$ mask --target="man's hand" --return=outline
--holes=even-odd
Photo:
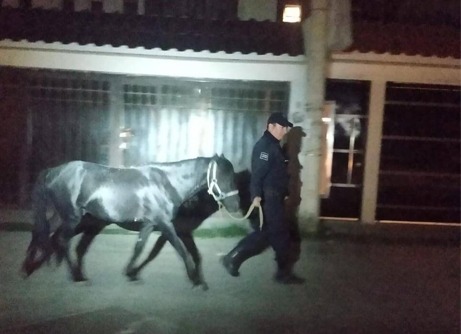
[[[261,197],[257,196],[253,199],[253,203],[252,204],[256,207],[260,207],[261,199]]]

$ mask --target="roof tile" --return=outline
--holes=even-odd
[[[358,21],[353,23],[353,44],[344,52],[353,51],[358,51],[362,53],[374,52],[377,53],[389,53],[395,55],[400,55],[402,54],[411,56],[418,55],[427,57],[434,56],[443,58],[447,57],[460,58],[460,54],[461,46],[459,29],[450,26],[418,25],[413,25],[398,23],[385,23]]]
[[[171,49],[200,51],[207,50],[214,52],[223,51],[229,53],[240,52],[244,54],[252,53],[263,54],[272,53],[278,55],[287,54],[293,56],[303,55],[302,32],[299,24],[278,23],[267,21],[262,22],[252,21],[225,21],[170,17],[134,16],[112,13],[106,13],[95,15],[88,12],[74,12],[70,13],[37,9],[25,10],[1,8],[0,13],[0,39],[25,40],[33,42],[37,41],[70,43],[75,42],[82,45],[93,43],[98,46],[108,44],[116,47],[125,45],[131,48],[142,47],[148,49],[159,48],[165,50]]]
[[[65,12],[38,9],[26,10],[1,7],[0,12],[0,40],[4,39],[36,41],[86,44],[124,46],[131,48],[142,47],[149,49],[159,48],[163,50],[176,49],[180,51],[186,50],[234,53],[239,52],[246,54],[250,53],[298,56],[304,54],[304,50],[301,25],[288,23],[229,20],[225,21],[190,18],[139,16],[112,13],[92,14],[88,12]],[[379,54],[388,53],[395,55],[415,55],[460,58],[460,31],[456,27],[356,21],[353,25],[353,43],[345,52],[357,51],[363,53],[375,52]]]

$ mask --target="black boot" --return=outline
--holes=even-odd
[[[221,262],[227,271],[231,276],[238,277],[239,275],[239,269],[242,263],[248,259],[261,253],[268,248],[269,244],[265,237],[261,233],[257,232],[253,232],[248,235],[241,240],[229,253],[221,258]]]
[[[249,256],[245,256],[245,251],[241,245],[238,245],[226,255],[221,258],[221,262],[225,268],[228,273],[232,276],[237,277],[239,276],[239,271],[238,271],[241,265],[245,260],[249,258]]]
[[[239,268],[241,263],[238,263],[237,265],[236,261],[233,261],[233,259],[231,255],[229,253],[221,258],[221,262],[222,264],[225,268],[228,273],[232,276],[237,277],[240,275],[238,271]]]
[[[275,274],[274,279],[277,283],[289,285],[294,285],[294,284],[298,285],[303,284],[305,283],[305,279],[298,276],[294,274],[292,270],[293,266],[292,264],[279,264],[278,267],[277,273]]]
[[[239,269],[242,263],[248,259],[259,254],[265,250],[268,246],[263,242],[257,242],[248,246],[249,244],[245,239],[237,244],[237,246],[226,255],[221,258],[221,262],[225,268],[228,273],[232,276],[237,277],[239,276]]]

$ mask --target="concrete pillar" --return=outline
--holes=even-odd
[[[368,131],[365,152],[363,187],[363,191],[361,213],[361,223],[375,223],[375,217],[377,202],[380,156],[382,133],[385,99],[386,81],[381,80],[379,81],[372,81],[370,94],[369,109],[368,128],[374,131]]]
[[[305,132],[305,136],[302,141],[301,150],[299,156],[299,160],[302,166],[300,178],[302,183],[301,190],[301,202],[298,214],[299,226],[302,232],[311,233],[317,230],[319,219],[320,200],[319,195],[319,177],[320,155],[322,122],[321,118],[324,99],[326,70],[328,53],[327,49],[328,33],[328,12],[329,0],[311,0],[311,6],[310,15],[302,24],[305,52],[307,64],[307,84],[305,113],[303,123],[303,128]]]

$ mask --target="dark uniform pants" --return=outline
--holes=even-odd
[[[295,261],[294,256],[290,254],[291,246],[291,241],[290,228],[286,220],[284,204],[284,196],[274,191],[265,191],[262,205],[264,220],[263,226],[261,230],[257,229],[253,232],[249,234],[239,242],[239,246],[243,248],[245,252],[252,256],[256,255],[262,252],[270,246],[274,249],[277,263],[281,266],[287,265]]]

